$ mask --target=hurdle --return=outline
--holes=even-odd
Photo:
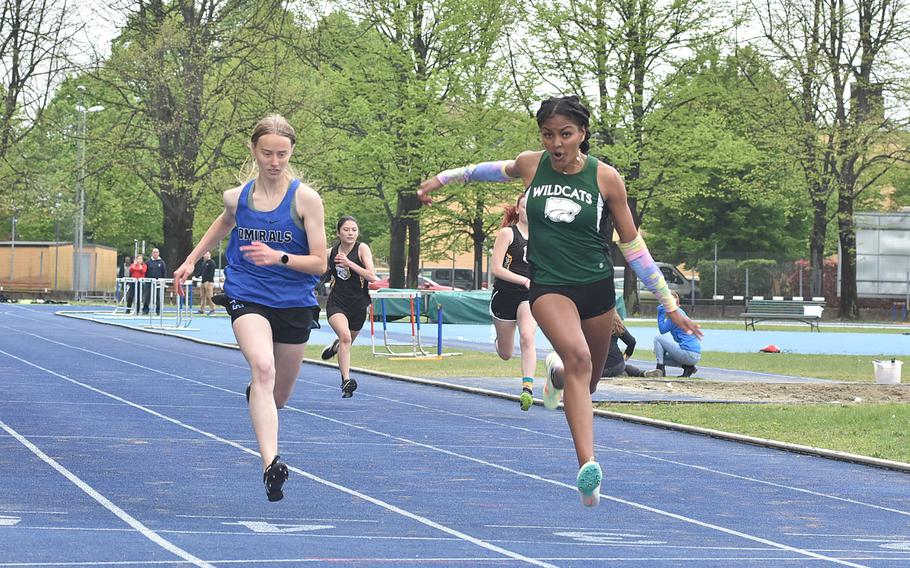
[[[115,304],[113,310],[107,315],[126,317],[133,317],[133,310],[138,311],[141,300],[141,295],[140,291],[142,287],[141,282],[149,279],[140,279],[129,277],[118,277],[116,281]],[[133,309],[128,309],[127,303],[131,287],[132,285]]]
[[[190,325],[192,321],[193,304],[192,297],[193,284],[191,280],[185,281],[183,285],[184,294],[176,296],[177,306],[173,319],[169,316],[165,319],[164,299],[166,290],[174,283],[172,278],[159,278],[157,279],[148,279],[151,283],[151,293],[149,307],[149,324],[143,325],[142,328],[163,330],[170,329],[180,329],[191,330]]]
[[[441,359],[447,356],[459,355],[462,353],[443,353],[442,346],[442,333],[443,309],[441,305],[437,308],[437,324],[436,353],[426,350],[420,335],[421,331],[421,295],[428,293],[418,290],[403,292],[371,293],[371,302],[369,308],[371,345],[372,356],[386,356],[390,358],[407,360],[422,359]],[[411,343],[392,342],[389,338],[388,324],[385,299],[407,299],[409,304],[409,317],[411,328]],[[382,327],[382,344],[380,350],[377,350],[376,329],[376,316],[372,300],[379,300],[379,304]],[[410,347],[410,351],[399,351],[394,348]]]

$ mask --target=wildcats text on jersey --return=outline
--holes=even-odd
[[[237,226],[237,239],[244,241],[254,241],[274,243],[291,243],[293,238],[291,231],[284,231],[247,228]]]
[[[554,184],[546,184],[531,188],[531,193],[533,197],[547,196],[545,197],[556,196],[563,197],[582,202],[589,205],[593,203],[592,197],[590,193],[586,191],[575,189],[571,186]]]

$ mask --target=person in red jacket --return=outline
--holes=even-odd
[[[147,270],[147,265],[144,263],[143,254],[137,254],[133,263],[129,268],[129,276],[136,279],[145,278]],[[129,286],[127,300],[127,305],[128,311],[132,312],[132,306],[137,287],[136,283],[131,283]],[[140,303],[138,300],[136,303],[136,313],[138,314]]]

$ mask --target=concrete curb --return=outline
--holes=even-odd
[[[706,436],[719,439],[852,463],[910,473],[910,463],[900,462],[797,444],[755,437],[717,430],[679,424],[645,417],[594,409],[594,415],[602,417],[691,434]],[[518,402],[519,396],[492,390],[455,384],[442,381],[381,372],[352,366],[351,371],[378,377],[498,398]],[[115,321],[102,321],[81,315],[86,312],[57,311],[56,315],[144,332],[174,337],[206,345],[240,350],[237,345],[178,335],[163,330],[138,328]],[[337,368],[337,364],[315,359],[305,358],[304,362],[324,367]],[[535,405],[542,406],[542,400],[534,398]]]

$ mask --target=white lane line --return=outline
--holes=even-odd
[[[259,565],[275,564],[284,565],[295,565],[309,563],[323,564],[336,563],[346,566],[355,566],[359,565],[372,566],[379,564],[399,565],[403,564],[421,567],[433,564],[456,565],[468,563],[472,565],[487,564],[494,566],[502,564],[506,559],[483,557],[479,558],[469,557],[433,557],[423,556],[419,558],[408,557],[404,558],[384,557],[380,558],[372,557],[331,558],[319,557],[270,559],[266,560],[260,558],[248,559],[214,560],[220,565],[240,564]],[[137,561],[79,562],[26,562],[18,563],[0,562],[0,567],[7,568],[96,566],[135,566],[184,565],[183,561],[154,561],[141,560]],[[575,559],[569,558],[557,560],[571,561]],[[581,559],[585,560],[600,560],[598,559]]]
[[[659,515],[675,519],[683,522],[766,545],[783,550],[817,559],[857,568],[864,568],[864,565],[856,564],[820,554],[804,549],[788,545],[746,533],[631,501],[601,493],[601,498]],[[570,489],[573,493],[577,490],[575,486],[497,464],[482,459],[451,451],[431,445],[386,433],[296,408],[286,405],[286,409],[376,435],[469,461],[512,474]]]
[[[497,546],[429,519],[368,495],[322,478],[293,466],[288,465],[289,469],[308,479],[356,497],[440,531],[495,553],[533,565],[549,568],[557,568],[552,565]],[[89,385],[0,350],[2,354],[76,385],[110,398],[211,439],[228,445],[258,458],[260,453],[240,444],[195,427],[141,405]],[[143,366],[84,349],[89,353],[141,367]],[[70,346],[29,333],[27,334],[65,346]],[[197,381],[191,381],[197,384],[227,390]],[[162,374],[174,377],[178,376],[156,371]]]
[[[910,511],[893,508],[830,494],[723,471],[707,467],[660,457],[653,455],[595,443],[596,448],[619,453],[623,453],[647,459],[749,482],[787,490],[889,512],[906,516],[910,516]],[[571,442],[571,438],[560,435],[455,412],[377,395],[365,393],[359,395],[389,402],[462,418],[483,423]],[[191,354],[183,354],[189,357],[233,368],[246,369],[249,367]],[[334,388],[316,382],[298,378],[299,383],[309,384],[324,389]],[[67,346],[76,349],[80,348],[73,346]],[[125,340],[119,340],[128,343],[132,343]],[[142,344],[133,343],[138,346]]]
[[[839,496],[741,475],[706,467],[625,449],[595,443],[595,448],[620,453],[709,473],[740,480],[824,498],[902,515],[910,517],[910,511],[875,504]],[[571,438],[552,433],[478,417],[447,410],[371,394],[365,393],[359,396],[370,397],[428,411],[460,417],[465,419],[561,440],[571,442]],[[306,381],[301,381],[327,388],[323,385]]]
[[[135,530],[154,543],[171,553],[201,568],[214,568],[214,566],[200,559],[170,542],[159,535],[123,510],[40,449],[0,419],[0,427],[27,448],[40,459],[49,465],[81,490]],[[0,352],[9,356],[6,352]]]
[[[773,547],[817,559],[857,568],[864,568],[864,565],[852,563],[746,533],[620,498],[602,494],[602,498],[659,515]],[[307,411],[291,406],[285,406],[287,410],[296,412],[383,437],[480,464],[512,474],[567,488],[575,492],[575,487],[565,483],[503,466],[474,457],[393,435]],[[240,393],[214,385],[166,372],[91,350],[64,343],[29,332],[18,330],[13,330],[48,342],[145,370],[236,395]],[[135,407],[215,439],[221,439],[213,434],[207,433],[146,408],[66,377],[67,380]],[[329,486],[347,492],[345,488],[297,469],[290,468],[302,475]],[[228,444],[258,456],[258,453],[233,442],[225,440]],[[64,377],[52,371],[45,370],[53,375]],[[19,359],[19,360],[35,367],[32,363]]]

